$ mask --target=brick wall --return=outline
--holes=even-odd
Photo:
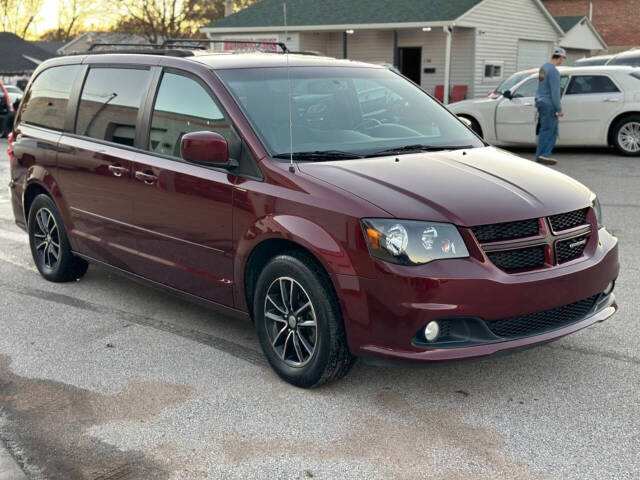
[[[625,47],[640,46],[640,29],[638,24],[640,17],[640,0],[542,0],[553,16],[578,15],[588,16],[589,10],[589,3],[593,3],[593,16],[592,21],[612,51],[621,49],[616,47]]]

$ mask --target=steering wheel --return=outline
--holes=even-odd
[[[362,130],[366,130],[374,128],[379,126],[382,125],[382,122],[378,120],[373,118],[369,118],[364,120],[357,125],[356,125],[354,129],[359,131]]]

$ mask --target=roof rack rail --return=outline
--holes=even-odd
[[[125,47],[148,48],[159,49],[163,46],[159,44],[149,43],[94,43],[90,45],[87,51],[92,51],[99,47]]]
[[[219,40],[205,39],[183,38],[171,38],[164,41],[161,45],[162,48],[186,48],[205,49],[208,47],[202,44],[212,44],[235,45],[237,44],[253,46],[269,46],[273,48],[280,48],[282,53],[288,53],[289,51],[284,42],[270,42],[246,40],[226,39]]]

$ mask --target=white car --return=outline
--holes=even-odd
[[[558,146],[614,146],[624,155],[640,156],[640,69],[631,67],[594,66],[590,67],[560,67],[562,95],[562,105],[564,116],[559,119],[559,131]],[[448,106],[453,113],[471,122],[472,128],[488,142],[500,146],[535,146],[537,141],[536,133],[537,115],[534,99],[538,83],[537,74],[533,74],[496,98],[481,98],[454,103]]]

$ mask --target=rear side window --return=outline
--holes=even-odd
[[[133,147],[135,138],[138,111],[149,88],[150,72],[146,70],[123,68],[92,68],[87,75],[80,100],[75,130],[77,134]]]
[[[180,146],[182,138],[186,133],[198,131],[214,131],[224,136],[229,144],[229,150],[231,158],[238,158],[238,150],[240,146],[240,141],[231,128],[231,124],[225,117],[208,92],[200,83],[186,76],[170,73],[164,73],[155,103],[152,117],[149,146],[149,150],[165,155],[176,157],[181,157]]]
[[[583,75],[581,76],[573,76],[570,82],[566,93],[567,95],[576,94],[610,93],[620,91],[609,77],[600,75]]]
[[[21,121],[34,125],[61,131],[64,127],[66,110],[74,80],[82,67],[78,65],[66,65],[49,68],[40,73],[33,82],[30,89],[22,100],[23,106],[21,114]]]

